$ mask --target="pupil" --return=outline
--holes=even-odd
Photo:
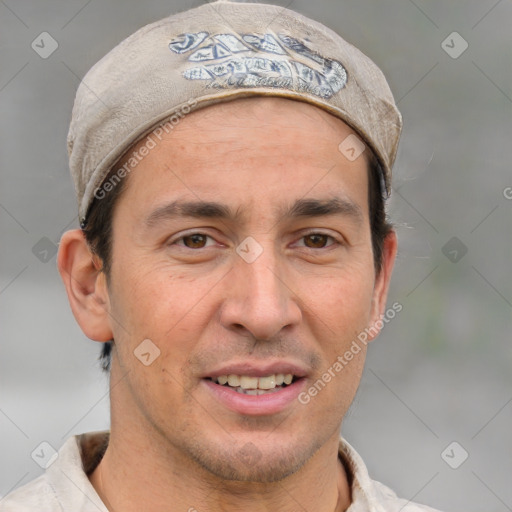
[[[188,236],[183,241],[188,240],[193,242],[191,244],[187,243],[185,244],[189,247],[197,248],[198,247],[202,247],[204,246],[205,236],[200,234],[196,234]]]
[[[313,235],[309,235],[306,237],[310,240],[313,240],[313,246],[318,248],[319,244],[322,248],[325,245],[325,241],[326,235],[319,234],[315,234]],[[324,243],[321,242],[323,241]]]

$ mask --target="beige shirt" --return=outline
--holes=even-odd
[[[86,476],[91,473],[101,459],[108,443],[108,431],[83,434],[69,438],[59,451],[56,459],[40,477],[19,488],[0,500],[0,512],[109,512]],[[340,457],[345,466],[351,483],[352,495],[352,503],[346,512],[439,512],[431,508],[397,498],[395,493],[381,483],[371,480],[365,465],[361,458],[350,445],[341,437],[339,452]]]

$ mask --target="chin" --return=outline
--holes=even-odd
[[[189,454],[202,468],[218,478],[226,481],[241,482],[270,483],[280,481],[299,471],[314,454],[321,445],[312,443],[308,446],[298,444],[285,447],[281,444],[279,447],[266,445],[261,447],[251,442],[241,443],[232,442],[230,446],[225,449],[218,447],[195,446]]]
[[[257,462],[251,465],[237,459],[229,459],[220,460],[216,458],[212,460],[203,459],[198,461],[203,468],[218,478],[226,481],[241,482],[270,483],[280,481],[286,478],[296,472],[307,462],[291,456],[277,460],[274,455],[270,461],[264,456]]]

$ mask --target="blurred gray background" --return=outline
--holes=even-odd
[[[512,510],[512,277],[512,57],[512,3],[508,0],[384,0],[275,0],[276,4],[287,6],[325,23],[370,56],[385,72],[404,118],[404,132],[394,173],[394,189],[389,211],[399,233],[400,251],[388,302],[403,303],[403,309],[371,346],[361,387],[344,425],[344,435],[363,456],[373,477],[387,484],[408,499],[427,503],[446,512],[488,512]],[[73,319],[56,267],[56,246],[64,230],[77,227],[75,198],[67,167],[66,136],[75,90],[86,71],[111,48],[141,26],[202,2],[195,1],[129,0],[0,0],[0,174],[0,263],[0,497],[43,472],[30,455],[44,441],[57,448],[72,434],[109,427],[107,380],[98,367],[99,345],[86,339]]]

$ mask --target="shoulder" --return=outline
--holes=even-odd
[[[99,461],[105,449],[108,438],[108,431],[88,433],[70,437],[59,450],[57,456],[47,466],[44,474],[0,499],[0,512],[108,512],[89,480],[87,475]]]

